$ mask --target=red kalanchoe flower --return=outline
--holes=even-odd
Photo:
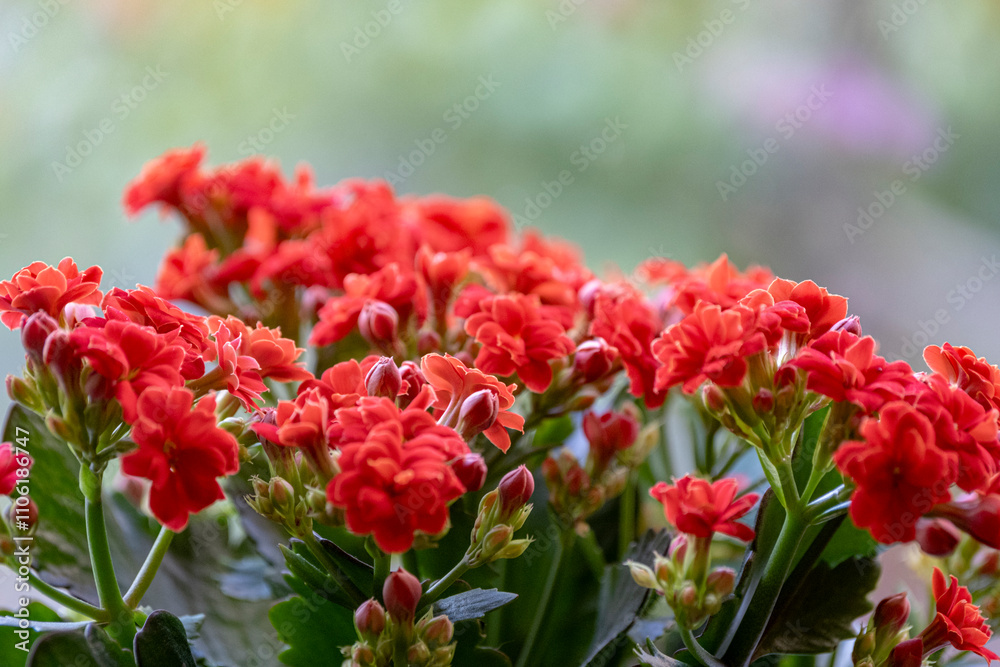
[[[203,236],[199,234],[192,234],[187,237],[182,245],[167,252],[162,259],[157,276],[155,290],[158,295],[165,299],[174,300],[186,300],[214,313],[226,312],[231,309],[227,286],[219,282],[217,275],[218,249],[209,249]]]
[[[876,412],[885,402],[903,397],[908,386],[913,382],[912,371],[907,363],[901,361],[889,362],[875,354],[876,343],[872,337],[859,337],[847,331],[831,331],[810,342],[784,368],[800,369],[806,373],[806,385],[809,390],[826,396],[837,402],[851,402],[870,414]]]
[[[749,512],[758,499],[759,495],[751,493],[736,499],[739,483],[735,479],[727,478],[712,482],[687,475],[672,484],[660,481],[649,491],[652,497],[663,504],[667,521],[683,533],[703,538],[710,538],[716,531],[743,541],[750,541],[754,536],[754,529],[735,521]]]
[[[469,316],[465,323],[465,331],[481,345],[475,363],[482,371],[506,377],[516,373],[528,389],[542,394],[552,382],[553,375],[550,360],[565,358],[574,351],[574,345],[561,324],[549,315],[537,298],[521,294],[509,294],[485,298],[479,304],[479,311]]]
[[[640,425],[631,412],[616,412],[610,411],[599,415],[592,411],[585,414],[582,421],[584,433],[590,445],[590,452],[593,457],[595,466],[595,476],[605,469],[617,453],[626,450],[634,444],[639,435]]]
[[[852,479],[857,487],[851,497],[850,514],[856,526],[868,529],[876,540],[885,544],[914,540],[916,521],[934,506],[950,499],[950,487],[957,478],[957,457],[938,448],[935,442],[934,427],[927,418],[910,405],[897,400],[883,406],[878,419],[868,418],[861,425],[860,432],[865,441],[847,441],[838,448],[833,459],[843,474]]]
[[[652,345],[653,354],[663,365],[656,373],[656,387],[661,391],[680,384],[685,393],[692,394],[706,381],[710,380],[719,386],[732,387],[742,383],[748,369],[747,358],[766,349],[768,344],[765,334],[758,328],[758,312],[739,304],[725,311],[717,305],[701,303],[696,305],[693,313],[680,322],[668,328]]]
[[[616,285],[599,290],[593,299],[593,320],[590,327],[589,334],[603,339],[617,350],[630,380],[630,392],[633,396],[642,397],[648,408],[656,408],[662,405],[668,393],[656,387],[655,379],[659,364],[651,349],[652,343],[662,329],[662,324],[652,307],[641,293],[630,286]]]
[[[936,612],[934,619],[917,637],[923,641],[923,656],[928,655],[946,646],[950,645],[959,650],[973,652],[991,662],[1000,658],[985,646],[992,633],[978,607],[972,603],[972,598],[967,588],[959,585],[957,580],[953,575],[946,580],[944,574],[935,567],[932,583]]]
[[[517,388],[515,384],[507,385],[496,378],[477,369],[471,369],[454,357],[431,354],[425,356],[421,362],[421,369],[426,380],[433,388],[436,399],[433,406],[436,411],[457,420],[463,405],[467,399],[477,392],[484,389],[488,390],[496,396],[499,408],[495,421],[482,431],[487,438],[502,451],[506,452],[510,445],[510,437],[506,428],[522,431],[524,423],[524,418],[508,410],[514,405],[513,391]]]
[[[262,379],[260,362],[249,354],[252,345],[244,342],[243,337],[248,331],[243,323],[237,320],[233,322],[216,318],[211,323],[214,338],[218,367],[199,381],[190,386],[199,388],[224,389],[240,400],[246,410],[255,410],[262,393],[266,392],[267,388]]]
[[[923,355],[925,361],[931,370],[945,377],[947,381],[966,392],[988,411],[995,409],[1000,410],[1000,368],[987,362],[984,358],[977,358],[969,347],[955,347],[945,342],[942,347],[932,346],[925,348]]]
[[[216,425],[214,396],[205,397],[192,409],[195,394],[186,388],[171,388],[151,387],[140,395],[136,408],[137,416],[130,435],[139,448],[122,458],[122,471],[126,474],[152,480],[149,499],[151,512],[167,528],[176,532],[185,529],[189,516],[226,497],[216,478],[236,473],[238,469],[238,445],[234,437]]]
[[[829,293],[827,289],[819,286],[811,280],[799,283],[779,278],[773,281],[766,290],[773,298],[775,302],[790,301],[802,306],[809,321],[809,328],[802,342],[814,339],[827,332],[837,323],[846,317],[848,304],[845,297]]]
[[[142,393],[152,387],[167,389],[183,385],[184,379],[180,371],[185,358],[185,346],[176,344],[178,333],[158,334],[151,327],[138,325],[130,321],[114,320],[103,321],[96,318],[90,321],[104,326],[78,326],[70,335],[70,342],[77,356],[87,360],[96,373],[105,380],[103,388],[94,390],[96,394],[106,394],[111,391],[121,405],[125,420],[131,424],[137,417],[136,402]]]
[[[1000,475],[994,475],[984,486],[984,488],[966,497],[936,506],[931,512],[931,516],[943,518],[981,543],[993,549],[1000,549]]]
[[[639,266],[638,273],[645,280],[653,284],[667,284],[673,288],[668,296],[667,307],[676,307],[685,315],[691,314],[699,303],[716,304],[725,309],[734,306],[737,302],[755,289],[765,289],[773,282],[774,276],[768,269],[753,265],[744,272],[739,271],[730,261],[725,253],[712,263],[689,269],[679,262],[662,258],[648,260]]]
[[[188,149],[176,149],[168,151],[161,156],[146,164],[139,175],[126,187],[123,199],[124,206],[128,214],[133,216],[152,203],[159,203],[178,208],[181,204],[181,186],[184,180],[197,172],[199,166],[205,155],[205,147],[199,143]]]
[[[101,267],[93,266],[80,273],[73,259],[66,257],[55,268],[40,261],[33,263],[19,271],[8,281],[0,281],[0,321],[11,330],[18,328],[23,316],[42,311],[59,321],[64,307],[71,303],[96,305],[100,304],[102,296],[98,290],[102,275]]]
[[[399,410],[390,399],[366,397],[356,407],[337,410],[332,439],[340,449],[338,464],[341,470],[327,486],[327,497],[333,505],[344,508],[347,528],[357,535],[372,534],[380,548],[389,553],[404,553],[411,547],[417,530],[433,536],[447,527],[449,504],[466,491],[449,463],[469,453],[469,449],[453,429],[437,425],[429,413],[418,409]]]
[[[0,495],[7,496],[11,494],[20,478],[18,474],[19,469],[28,468],[33,464],[32,459],[26,454],[22,454],[18,456],[12,443],[5,442],[0,444]]]
[[[223,320],[217,317],[209,317],[209,323],[213,332],[218,332],[222,325],[226,327],[232,340],[239,340],[238,354],[252,357],[260,367],[255,370],[261,378],[269,378],[278,382],[291,382],[312,379],[314,375],[304,368],[305,361],[298,361],[306,350],[296,347],[295,341],[282,337],[280,328],[269,328],[258,322],[255,328],[250,328],[241,319],[230,316]]]
[[[449,253],[468,250],[475,256],[484,256],[492,247],[506,244],[508,240],[508,216],[505,210],[488,198],[478,197],[463,200],[442,196],[430,196],[403,202],[406,213],[415,221],[422,242],[428,244],[433,251]]]

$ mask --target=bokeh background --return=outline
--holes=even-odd
[[[105,267],[105,286],[152,284],[160,256],[178,235],[174,222],[150,214],[129,222],[120,205],[121,191],[145,162],[169,148],[204,142],[214,165],[260,153],[280,161],[289,174],[299,162],[311,164],[321,185],[349,177],[390,178],[402,193],[488,194],[528,224],[578,243],[595,270],[628,271],[653,254],[698,264],[727,251],[738,265],[765,264],[783,277],[817,282],[850,297],[851,310],[882,343],[882,354],[920,365],[919,351],[927,342],[965,344],[995,362],[1000,361],[1000,133],[996,128],[1000,99],[1000,6],[988,1],[898,0],[803,3],[784,0],[509,0],[498,4],[449,0],[377,0],[351,3],[314,0],[3,0],[0,6],[0,275],[6,277],[35,259],[54,263],[66,255]],[[23,361],[16,333],[0,334],[0,370],[13,373]]]

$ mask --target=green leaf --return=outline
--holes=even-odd
[[[158,610],[149,615],[141,630],[136,634],[134,645],[135,656],[139,667],[196,667],[196,663],[189,644],[184,624],[180,619],[166,611]]]
[[[315,667],[319,665],[339,663],[340,647],[352,645],[356,640],[352,610],[337,605],[313,592],[302,582],[290,576],[285,580],[299,595],[276,605],[270,610],[269,617],[281,640],[290,647],[279,656],[284,664],[294,667]]]
[[[353,556],[333,542],[324,538],[319,538],[319,543],[332,558],[339,568],[359,589],[367,597],[373,597],[374,568],[370,565]]]
[[[46,634],[36,641],[26,663],[28,667],[64,667],[68,665],[92,665],[96,667],[136,667],[131,652],[121,649],[96,623],[90,623],[84,628],[66,632],[54,632]]]
[[[477,588],[439,600],[433,604],[434,615],[444,614],[453,622],[469,620],[481,618],[487,613],[508,604],[517,598],[516,594],[498,591],[497,589],[485,589]]]
[[[853,621],[873,608],[865,597],[878,583],[879,567],[874,559],[854,557],[844,561],[834,568],[821,561],[803,578],[790,577],[778,598],[774,611],[753,658],[775,653],[792,654],[807,654],[824,653],[834,650],[840,641],[854,637]]]
[[[616,563],[605,568],[598,605],[597,631],[583,664],[588,665],[600,658],[604,665],[611,656],[605,654],[612,650],[616,655],[621,648],[619,641],[630,628],[645,606],[650,594],[648,590],[635,583],[627,567],[622,564]],[[646,565],[651,564],[655,555],[666,553],[672,537],[667,530],[656,532],[648,530],[638,543],[633,543],[626,556],[626,560],[633,560]]]
[[[547,445],[558,444],[563,442],[574,432],[575,428],[572,418],[569,414],[545,420],[537,427],[533,441],[533,446],[540,447]]]
[[[30,496],[37,505],[40,518],[32,547],[33,565],[48,583],[71,590],[76,596],[93,603],[98,599],[91,571],[85,530],[84,501],[78,485],[79,464],[67,445],[59,440],[48,431],[42,418],[15,403],[8,412],[3,432],[3,440],[20,445],[34,460],[29,479]]]
[[[330,574],[320,569],[306,549],[304,544],[297,540],[292,540],[293,548],[289,549],[281,545],[281,551],[285,557],[286,565],[291,575],[306,585],[313,591],[337,605],[349,608],[353,606],[350,599],[336,583]]]
[[[511,667],[512,663],[509,657],[497,648],[479,646],[484,638],[482,631],[482,622],[472,620],[455,623],[455,633],[456,649],[452,665],[456,666],[463,665],[475,665],[475,667]]]
[[[17,620],[10,611],[0,611],[0,664],[9,667],[24,667],[27,657],[28,651],[39,636],[40,631],[31,626],[41,623],[55,623],[60,621],[58,614],[41,603],[33,602],[27,606],[29,620],[31,624],[27,630],[27,635],[15,633],[15,629],[25,631],[17,626]],[[4,623],[13,621],[12,626]],[[23,648],[18,648],[19,643]]]
[[[822,553],[820,557],[829,567],[833,568],[853,556],[874,557],[878,551],[878,543],[867,530],[861,529],[848,519],[843,521]]]

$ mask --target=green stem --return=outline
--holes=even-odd
[[[719,660],[701,645],[693,635],[692,631],[678,618],[678,629],[685,646],[695,657],[700,663],[706,667],[725,667],[724,663]]]
[[[469,565],[464,555],[463,558],[443,577],[435,582],[420,599],[420,606],[424,608],[435,601],[469,569]]]
[[[110,623],[108,631],[121,645],[130,646],[135,634],[135,626],[132,611],[123,599],[116,577],[108,541],[101,492],[101,475],[97,475],[96,493],[85,499],[86,530],[94,578],[102,608],[108,612]]]
[[[742,614],[738,631],[722,660],[725,664],[737,667],[742,667],[748,664],[757,646],[769,620],[778,596],[788,574],[794,565],[796,553],[809,524],[801,515],[798,510],[790,507],[787,513],[773,549],[768,556],[763,574],[746,611]]]
[[[798,511],[801,501],[794,475],[790,457],[787,457],[777,462],[776,466],[781,487],[786,503],[786,509],[790,514],[794,512]]]
[[[571,528],[563,528],[550,567],[530,629],[520,652],[516,667],[525,667],[530,659],[532,650],[542,625],[547,615],[547,610],[561,567],[564,558],[570,552],[575,534]]]
[[[619,553],[620,559],[624,559],[631,542],[635,537],[637,493],[637,472],[629,469],[625,488],[620,500],[619,541]]]
[[[104,622],[108,620],[108,613],[104,610],[89,604],[71,595],[56,588],[40,579],[36,573],[29,572],[28,579],[31,587],[53,601],[68,609],[99,622]]]
[[[382,591],[384,584],[390,573],[391,565],[391,555],[384,552],[372,542],[372,549],[368,552],[373,556],[374,574],[374,589],[378,594]]]
[[[151,584],[166,554],[175,533],[164,526],[159,533],[136,577],[124,597],[125,604],[134,609],[139,603]]]
[[[401,557],[404,569],[415,576],[420,580],[419,563],[416,551],[412,549],[403,553]]]

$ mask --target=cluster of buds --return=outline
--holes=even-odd
[[[312,519],[326,515],[327,496],[317,489],[307,488],[298,491],[291,483],[278,475],[268,481],[255,477],[251,479],[254,494],[246,496],[247,503],[262,516],[285,526],[294,535],[300,535],[312,532]]]
[[[710,539],[696,538],[690,541],[683,533],[673,539],[666,555],[656,554],[652,567],[631,561],[625,562],[634,580],[640,586],[654,590],[664,596],[666,601],[674,612],[678,622],[689,628],[698,627],[709,617],[719,612],[723,603],[733,592],[735,585],[735,572],[729,567],[720,567],[708,572]]]
[[[522,465],[504,476],[496,489],[484,495],[480,503],[476,520],[471,535],[471,544],[465,555],[466,563],[471,567],[477,567],[496,560],[515,558],[523,554],[531,542],[531,538],[513,539],[514,532],[522,527],[532,509],[529,501],[534,491],[534,479],[526,467]]]
[[[430,608],[419,620],[415,618],[422,592],[421,584],[416,577],[399,568],[387,578],[383,588],[384,606],[373,598],[365,602],[355,611],[354,620],[358,641],[342,650],[350,667],[391,667],[398,662],[395,657],[405,657],[405,664],[415,667],[449,667],[452,663],[456,646],[452,643],[454,632],[453,623],[444,615],[434,616]]]
[[[910,606],[905,593],[899,593],[880,601],[866,627],[862,629],[854,645],[851,657],[857,667],[873,667],[884,664],[888,659],[896,646],[908,639]]]
[[[609,412],[599,415],[590,411],[583,417],[583,431],[590,445],[586,461],[583,465],[572,452],[565,448],[543,461],[542,468],[550,494],[550,502],[556,513],[568,523],[583,528],[582,523],[608,500],[620,494],[625,487],[630,470],[639,466],[656,444],[658,435],[655,424],[640,430],[637,412],[630,403],[622,412]]]

